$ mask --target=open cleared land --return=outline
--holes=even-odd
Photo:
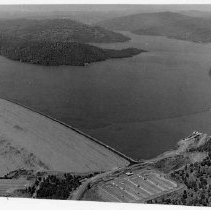
[[[105,201],[118,202],[144,202],[160,195],[181,189],[183,186],[167,178],[161,173],[157,171],[149,169],[144,169],[142,170],[138,170],[128,175],[126,173],[109,181],[102,184],[98,186],[98,193],[101,198]]]
[[[211,137],[205,134],[195,131],[192,134],[178,142],[178,149],[173,151],[167,152],[161,155],[156,158],[133,165],[112,173],[108,176],[105,175],[103,179],[94,181],[96,183],[90,183],[90,187],[82,194],[81,199],[86,200],[92,200],[116,202],[126,202],[147,203],[174,204],[211,206],[211,201],[210,197],[211,193],[211,187],[210,183],[211,175],[210,171],[211,161]]]
[[[24,189],[30,186],[31,185],[30,181],[24,180],[25,179],[20,180],[14,179],[0,179],[0,194],[1,196],[5,196],[9,195],[15,191],[16,190]]]
[[[77,172],[100,171],[110,170],[117,167],[123,167],[129,164],[127,160],[103,146],[97,143],[85,136],[77,132],[72,129],[39,114],[17,105],[2,99],[0,101],[0,169],[1,167],[0,176],[4,175],[11,171],[16,170],[21,168],[37,170],[53,170],[70,172],[71,171]]]

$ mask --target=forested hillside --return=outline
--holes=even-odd
[[[28,41],[24,41],[21,39],[10,40],[6,39],[2,39],[0,48],[1,50],[1,54],[10,59],[34,64],[51,65],[51,66],[62,65],[69,65],[82,66],[92,62],[103,61],[110,58],[118,58],[129,57],[140,53],[142,50],[130,48],[122,50],[107,50],[92,46],[88,44],[81,43],[75,42],[50,42],[46,41],[44,42]]]
[[[12,35],[15,37],[32,41],[36,41],[69,42],[75,41],[80,42],[93,42],[97,43],[104,42],[108,43],[113,42],[121,42],[128,41],[129,38],[121,34],[113,32],[97,26],[91,26],[68,19],[45,19],[41,20],[21,19],[13,20],[4,20],[0,21],[0,32],[5,35]]]
[[[121,34],[113,32],[97,26],[90,26],[67,19],[54,19],[40,20],[19,19],[15,20],[0,20],[0,54],[8,58],[15,60],[34,64],[51,65],[85,65],[92,62],[101,61],[111,58],[116,58],[129,57],[140,53],[142,50],[135,49],[113,50],[106,50],[93,46],[87,43],[99,43],[103,42],[107,43],[128,41],[129,38]]]

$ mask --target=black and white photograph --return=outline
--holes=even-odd
[[[70,4],[0,4],[0,197],[36,200],[65,200],[81,202],[85,201],[105,203],[130,203],[140,205],[154,205],[211,206],[211,4]]]

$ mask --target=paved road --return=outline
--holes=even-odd
[[[107,176],[112,174],[113,173],[117,171],[121,171],[126,169],[120,168],[110,171],[99,174],[89,179],[88,179],[80,185],[78,189],[67,199],[72,200],[80,200],[84,193],[88,188],[91,184]]]

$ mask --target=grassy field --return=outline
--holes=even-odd
[[[91,140],[85,136],[61,124],[46,117],[15,104],[2,99],[0,99],[0,177],[11,171],[16,170],[21,168],[37,170],[53,170],[71,172],[71,171],[78,172],[100,171],[109,170],[118,167],[124,167],[130,163],[122,157]]]

